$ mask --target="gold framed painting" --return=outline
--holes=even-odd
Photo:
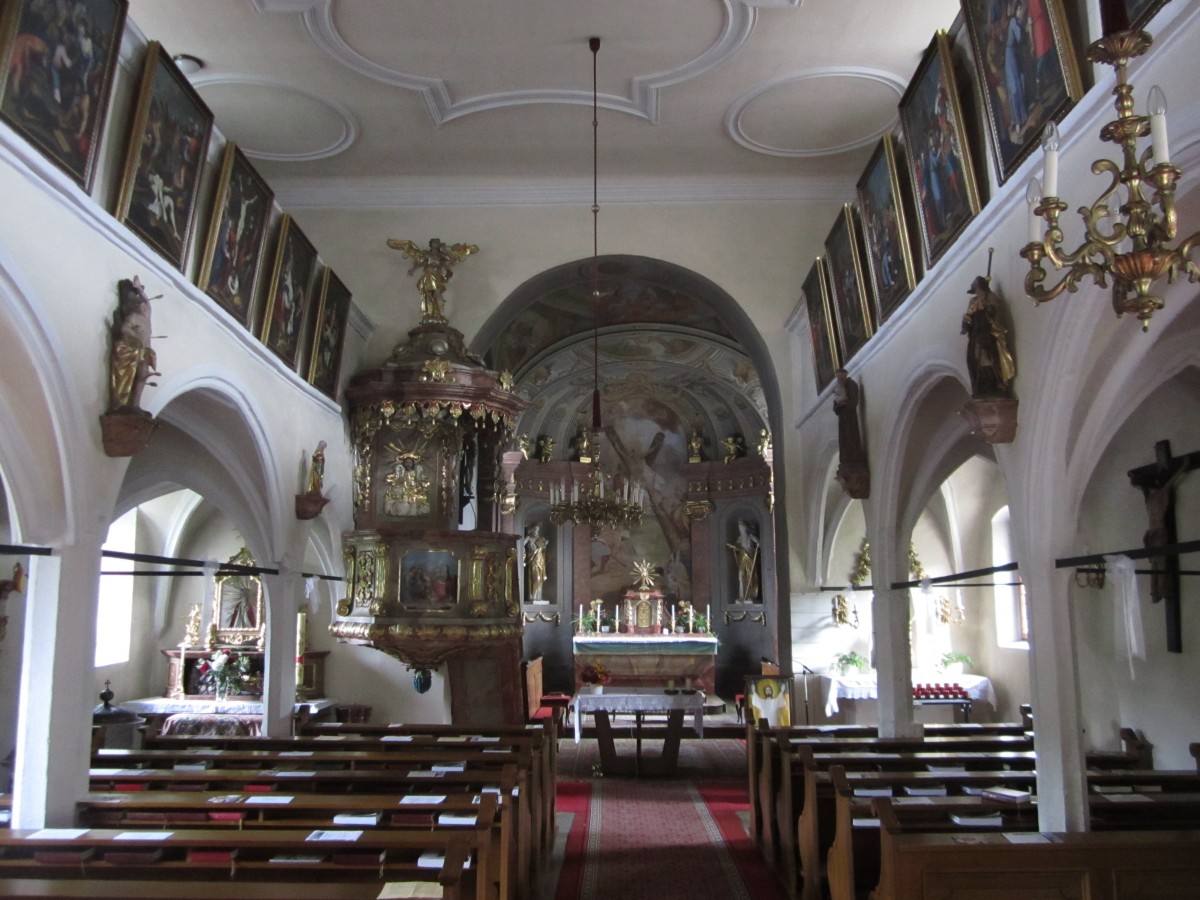
[[[452,552],[443,550],[410,550],[401,558],[399,592],[401,607],[407,611],[446,612],[454,608],[458,600],[459,567],[457,558]]]
[[[235,143],[230,141],[224,150],[207,238],[197,281],[198,286],[245,327],[250,323],[274,200],[273,192]]]
[[[265,634],[265,618],[263,589],[261,579],[257,574],[241,572],[231,572],[216,577],[213,604],[213,615],[211,629],[211,642],[218,646],[241,646],[251,644],[259,644]],[[227,565],[237,567],[254,567],[255,563],[247,548],[243,548],[228,560]]]
[[[916,286],[916,274],[909,238],[908,221],[901,192],[895,142],[890,134],[883,134],[857,184],[858,205],[871,281],[879,310],[880,324],[889,318]]]
[[[90,192],[98,154],[101,144],[127,9],[127,0],[76,0],[62,17],[48,3],[33,0],[5,3],[0,19],[0,117],[73,179],[86,192]]]
[[[312,331],[312,348],[309,356],[308,381],[332,399],[336,399],[343,347],[352,298],[349,290],[330,268],[325,268]]]
[[[913,186],[926,266],[933,266],[980,211],[981,205],[973,161],[967,141],[959,94],[954,74],[948,38],[944,31],[939,31],[930,43],[900,103],[900,117],[907,160]]]
[[[999,182],[1003,184],[1039,143],[1045,124],[1060,121],[1082,94],[1079,70],[1061,0],[1025,0],[998,4],[993,0],[960,0],[972,45],[978,86],[983,100]]]
[[[293,369],[297,368],[300,354],[305,314],[309,305],[317,262],[317,251],[288,213],[284,214],[281,221],[279,238],[260,333],[261,341]]]
[[[746,714],[748,722],[756,724],[764,718],[770,727],[791,727],[793,720],[791,678],[782,676],[748,676],[745,680]]]
[[[825,263],[823,257],[816,257],[802,288],[808,313],[816,382],[818,393],[823,392],[833,380],[835,372],[840,364],[837,355],[837,339],[833,321]]]
[[[839,345],[838,356],[843,367],[864,346],[875,331],[868,286],[864,274],[859,250],[853,208],[848,204],[844,204],[825,242],[826,257],[828,264],[831,304],[835,316]]]
[[[184,268],[195,215],[198,190],[213,123],[213,115],[159,43],[151,41],[147,48],[115,216],[179,270]]]

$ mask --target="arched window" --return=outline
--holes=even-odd
[[[1025,589],[1018,573],[998,573],[993,591],[998,645],[1010,649],[1028,649],[1029,642],[1028,614]],[[1012,562],[1014,558],[1011,540],[1010,513],[1009,507],[1004,506],[991,519],[992,559],[993,565],[1002,565]],[[1012,582],[1002,586],[1001,582]]]
[[[109,575],[100,577],[98,594],[96,639],[94,665],[98,667],[127,663],[130,659],[134,578],[130,576]],[[131,553],[136,551],[136,539],[138,511],[134,508],[111,524],[102,549]],[[133,563],[126,563],[124,567],[132,568]]]

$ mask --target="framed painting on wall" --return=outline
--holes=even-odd
[[[746,714],[748,722],[756,724],[762,719],[766,719],[771,727],[790,727],[793,721],[792,704],[791,679],[783,676],[748,676],[745,680]]]
[[[863,272],[855,231],[852,206],[845,204],[825,242],[831,298],[840,343],[838,356],[843,366],[866,344],[874,329],[867,284]]]
[[[1028,0],[998,4],[991,0],[960,0],[973,47],[978,84],[983,99],[999,181],[1003,184],[1038,144],[1046,123],[1060,121],[1083,93],[1076,58],[1060,0]]]
[[[317,261],[317,251],[289,214],[283,214],[273,270],[269,286],[260,335],[262,342],[292,368],[296,370],[300,353],[302,328],[311,293]]]
[[[857,194],[869,271],[879,310],[881,324],[891,316],[916,285],[916,276],[909,240],[908,226],[901,194],[895,144],[890,134],[884,134],[857,183]]]
[[[219,175],[210,225],[197,282],[198,286],[244,326],[249,326],[274,199],[273,192],[234,143],[230,141],[226,146]]]
[[[1123,6],[1131,30],[1144,30],[1155,16],[1169,0],[1105,0],[1101,4],[1102,16],[1105,12],[1105,7],[1111,4],[1117,6]]]
[[[60,17],[51,5],[33,0],[6,3],[0,23],[0,117],[89,193],[101,143],[126,13],[128,0],[80,0],[71,4],[69,14]]]
[[[834,328],[824,259],[818,256],[809,271],[802,288],[808,313],[817,388],[818,393],[823,392],[832,381],[839,364],[837,353],[837,340]]]
[[[152,41],[147,48],[115,216],[180,270],[184,267],[193,223],[199,184],[214,117],[160,44]]]
[[[336,400],[342,352],[352,297],[348,289],[330,268],[325,268],[315,316],[307,380],[328,396]]]
[[[926,265],[931,266],[953,243],[980,210],[980,200],[971,156],[967,144],[958,92],[954,77],[948,39],[944,31],[939,31],[925,52],[916,72],[900,103],[900,117],[908,163],[913,185]]]

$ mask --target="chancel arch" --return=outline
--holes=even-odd
[[[648,562],[671,604],[690,603],[716,625],[724,646],[745,639],[748,656],[781,657],[778,633],[786,633],[786,607],[780,617],[775,584],[786,583],[786,563],[776,553],[787,542],[774,501],[784,495],[782,471],[766,462],[778,457],[779,395],[763,340],[734,299],[701,275],[664,261],[630,256],[599,258],[599,299],[593,308],[588,260],[557,266],[526,281],[503,302],[473,343],[494,369],[512,372],[519,393],[530,402],[515,428],[529,460],[523,463],[527,489],[514,519],[526,539],[532,524],[548,528],[549,489],[563,474],[535,478],[535,473],[590,457],[593,449],[579,443],[592,423],[592,388],[599,386],[603,428],[597,442],[601,470],[626,474],[646,488],[646,515],[639,526],[553,527],[550,558],[556,567],[536,603],[555,607],[526,608],[526,646],[545,654],[548,683],[566,686],[570,628],[582,605],[599,598],[614,612],[634,582],[635,565]],[[758,606],[752,624],[746,615],[724,616],[726,609],[741,605],[730,542],[753,547]],[[738,520],[746,521],[747,537],[738,532]]]

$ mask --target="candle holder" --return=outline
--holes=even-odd
[[[1200,241],[1200,232],[1196,232],[1173,248],[1167,245],[1177,237],[1176,185],[1182,173],[1168,161],[1165,97],[1156,85],[1150,92],[1150,115],[1134,114],[1133,87],[1127,81],[1128,60],[1144,55],[1153,42],[1147,32],[1127,29],[1108,34],[1088,47],[1087,56],[1090,61],[1113,66],[1116,70],[1115,105],[1118,117],[1101,128],[1101,139],[1121,146],[1122,164],[1104,158],[1091,163],[1093,174],[1107,174],[1113,179],[1092,205],[1078,208],[1085,228],[1085,240],[1073,251],[1064,250],[1059,218],[1068,206],[1057,194],[1058,134],[1055,124],[1048,124],[1044,141],[1045,198],[1036,179],[1032,179],[1027,196],[1031,209],[1031,239],[1019,253],[1031,264],[1025,280],[1026,293],[1037,305],[1054,299],[1065,292],[1075,293],[1081,280],[1090,276],[1095,284],[1106,288],[1108,275],[1113,277],[1112,302],[1117,317],[1131,313],[1147,331],[1151,317],[1165,306],[1162,297],[1154,292],[1154,284],[1165,275],[1170,283],[1184,271],[1192,282],[1200,278],[1200,269],[1188,258]],[[1045,259],[1066,273],[1057,283],[1048,286]],[[1151,136],[1152,147],[1139,153],[1139,139]],[[1124,217],[1107,228],[1105,220],[1116,217],[1116,211]],[[1124,203],[1116,194],[1124,185]]]

